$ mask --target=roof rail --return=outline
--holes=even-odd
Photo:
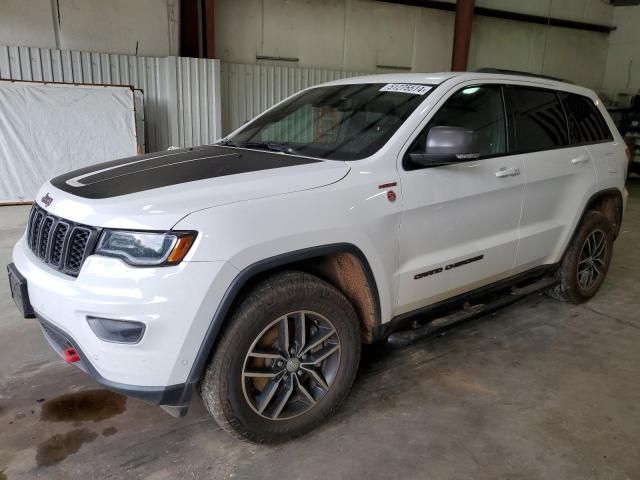
[[[532,77],[551,80],[567,83],[574,83],[568,80],[550,76],[520,71],[504,69],[494,68],[481,68],[474,71],[477,73],[485,73],[498,74],[511,75]]]

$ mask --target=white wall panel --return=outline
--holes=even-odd
[[[618,7],[615,11],[614,21],[618,28],[610,35],[606,69],[603,84],[603,90],[613,97],[618,93],[636,94],[640,89],[640,27],[640,7]]]
[[[411,71],[414,54],[414,39],[417,26],[417,13],[421,10],[413,7],[362,0],[349,0],[345,2],[344,43],[344,59],[341,67],[348,70],[357,70],[370,72],[407,71]],[[421,52],[424,56],[429,59],[431,50]],[[396,69],[379,68],[385,66],[396,67]],[[437,42],[439,46],[443,42],[440,38]]]
[[[398,71],[441,71],[450,69],[455,14],[446,11],[367,0],[216,0],[216,32],[217,54],[221,60],[236,63],[256,63],[255,55],[291,57],[300,59],[295,65],[301,68],[331,68],[372,73]],[[474,19],[469,65],[471,69],[482,67],[497,67],[559,76],[597,89],[601,87],[609,35],[479,16]],[[612,25],[614,8],[600,0],[476,0],[479,6],[515,12]]]
[[[525,71],[563,78],[597,90],[602,87],[608,48],[608,34],[531,24],[484,17],[475,17],[473,25],[473,32],[470,49],[469,62],[469,70],[485,67],[492,67]]]
[[[377,62],[377,42],[376,35],[378,28],[378,21],[372,4],[368,2],[359,0],[350,0],[345,2],[346,16],[345,27],[344,58],[342,68],[346,69],[369,72],[375,71],[375,66]]]
[[[299,1],[283,0],[263,0],[262,13],[262,33],[261,42],[258,48],[260,55],[274,56],[279,57],[298,57],[298,42],[299,28],[304,28],[311,27],[311,24],[300,25],[298,20],[302,9],[308,7]]]
[[[389,4],[381,2],[377,4],[369,4],[369,8],[373,8],[377,21],[375,35],[368,35],[370,41],[374,41],[377,48],[376,62],[375,69],[381,66],[405,67],[407,71],[411,70],[412,64],[415,24],[417,9],[413,7]]]
[[[298,13],[297,21],[302,27],[298,29],[298,33],[296,41],[298,46],[298,57],[308,59],[319,59],[313,63],[315,67],[331,69],[343,69],[343,53],[345,29],[344,27],[345,17],[344,0],[307,0]]]
[[[69,50],[97,51],[122,54],[154,55],[161,56],[178,54],[179,0],[0,0],[0,45],[18,45]]]
[[[0,44],[29,45],[40,47],[55,47],[55,38],[51,13],[51,0],[0,0]]]
[[[546,26],[507,21],[484,17],[475,17],[473,24],[473,34],[470,47],[469,66],[470,70],[486,67],[492,67],[541,73],[544,54]]]
[[[425,72],[450,71],[453,43],[454,21],[455,15],[451,12],[422,8],[417,10],[416,17],[416,24],[412,60],[413,71]]]
[[[549,28],[542,73],[567,79],[596,90],[601,90],[606,63],[608,44],[608,35],[602,33],[572,30],[561,28]]]
[[[476,0],[476,5],[483,7],[509,11],[520,13],[544,16],[549,12],[550,0]],[[563,0],[555,0],[556,2]]]
[[[214,7],[216,21],[214,31],[216,56],[223,59],[232,59],[236,62],[245,63],[252,63],[256,61],[256,56],[260,47],[262,26],[262,0],[240,0],[236,1],[224,0],[216,0]]]
[[[220,137],[220,115],[219,60],[193,59],[174,57],[142,57],[123,55],[38,48],[0,46],[0,78],[5,79],[71,83],[120,85],[129,85],[144,92],[145,135],[147,151],[157,151],[173,146],[192,146],[211,142]]]
[[[544,16],[550,15],[557,18],[593,23],[610,24],[612,20],[614,8],[603,0],[488,0],[476,0],[477,6],[533,15]]]
[[[602,24],[611,24],[613,15],[614,8],[601,0],[554,0],[551,4],[551,16],[565,19]]]
[[[177,39],[170,38],[169,27],[172,17],[177,11],[177,6],[170,4],[165,0],[111,0],[107,1],[67,0],[57,0],[60,13],[60,45],[62,49],[112,52],[127,54],[137,54],[150,56],[177,55]]]

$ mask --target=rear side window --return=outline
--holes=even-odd
[[[562,92],[560,95],[568,117],[569,134],[570,142],[575,145],[605,142],[613,140],[611,133],[605,121],[597,107],[591,99],[580,95],[567,93]]]
[[[568,142],[567,124],[564,111],[557,93],[550,90],[521,87],[509,87],[512,109],[515,117],[516,127],[516,151],[521,152],[531,152],[552,149],[567,146]]]

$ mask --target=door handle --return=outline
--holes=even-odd
[[[496,172],[495,176],[499,178],[503,178],[512,176],[516,176],[520,174],[520,168],[514,167],[502,167]]]
[[[590,156],[588,155],[581,155],[577,157],[572,159],[571,162],[573,164],[579,164],[586,163],[590,161]]]

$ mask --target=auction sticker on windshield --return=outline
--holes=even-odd
[[[414,84],[390,83],[392,84],[387,84],[379,90],[382,91],[404,93],[419,95],[423,95],[427,93],[431,88],[431,87],[423,85]]]

